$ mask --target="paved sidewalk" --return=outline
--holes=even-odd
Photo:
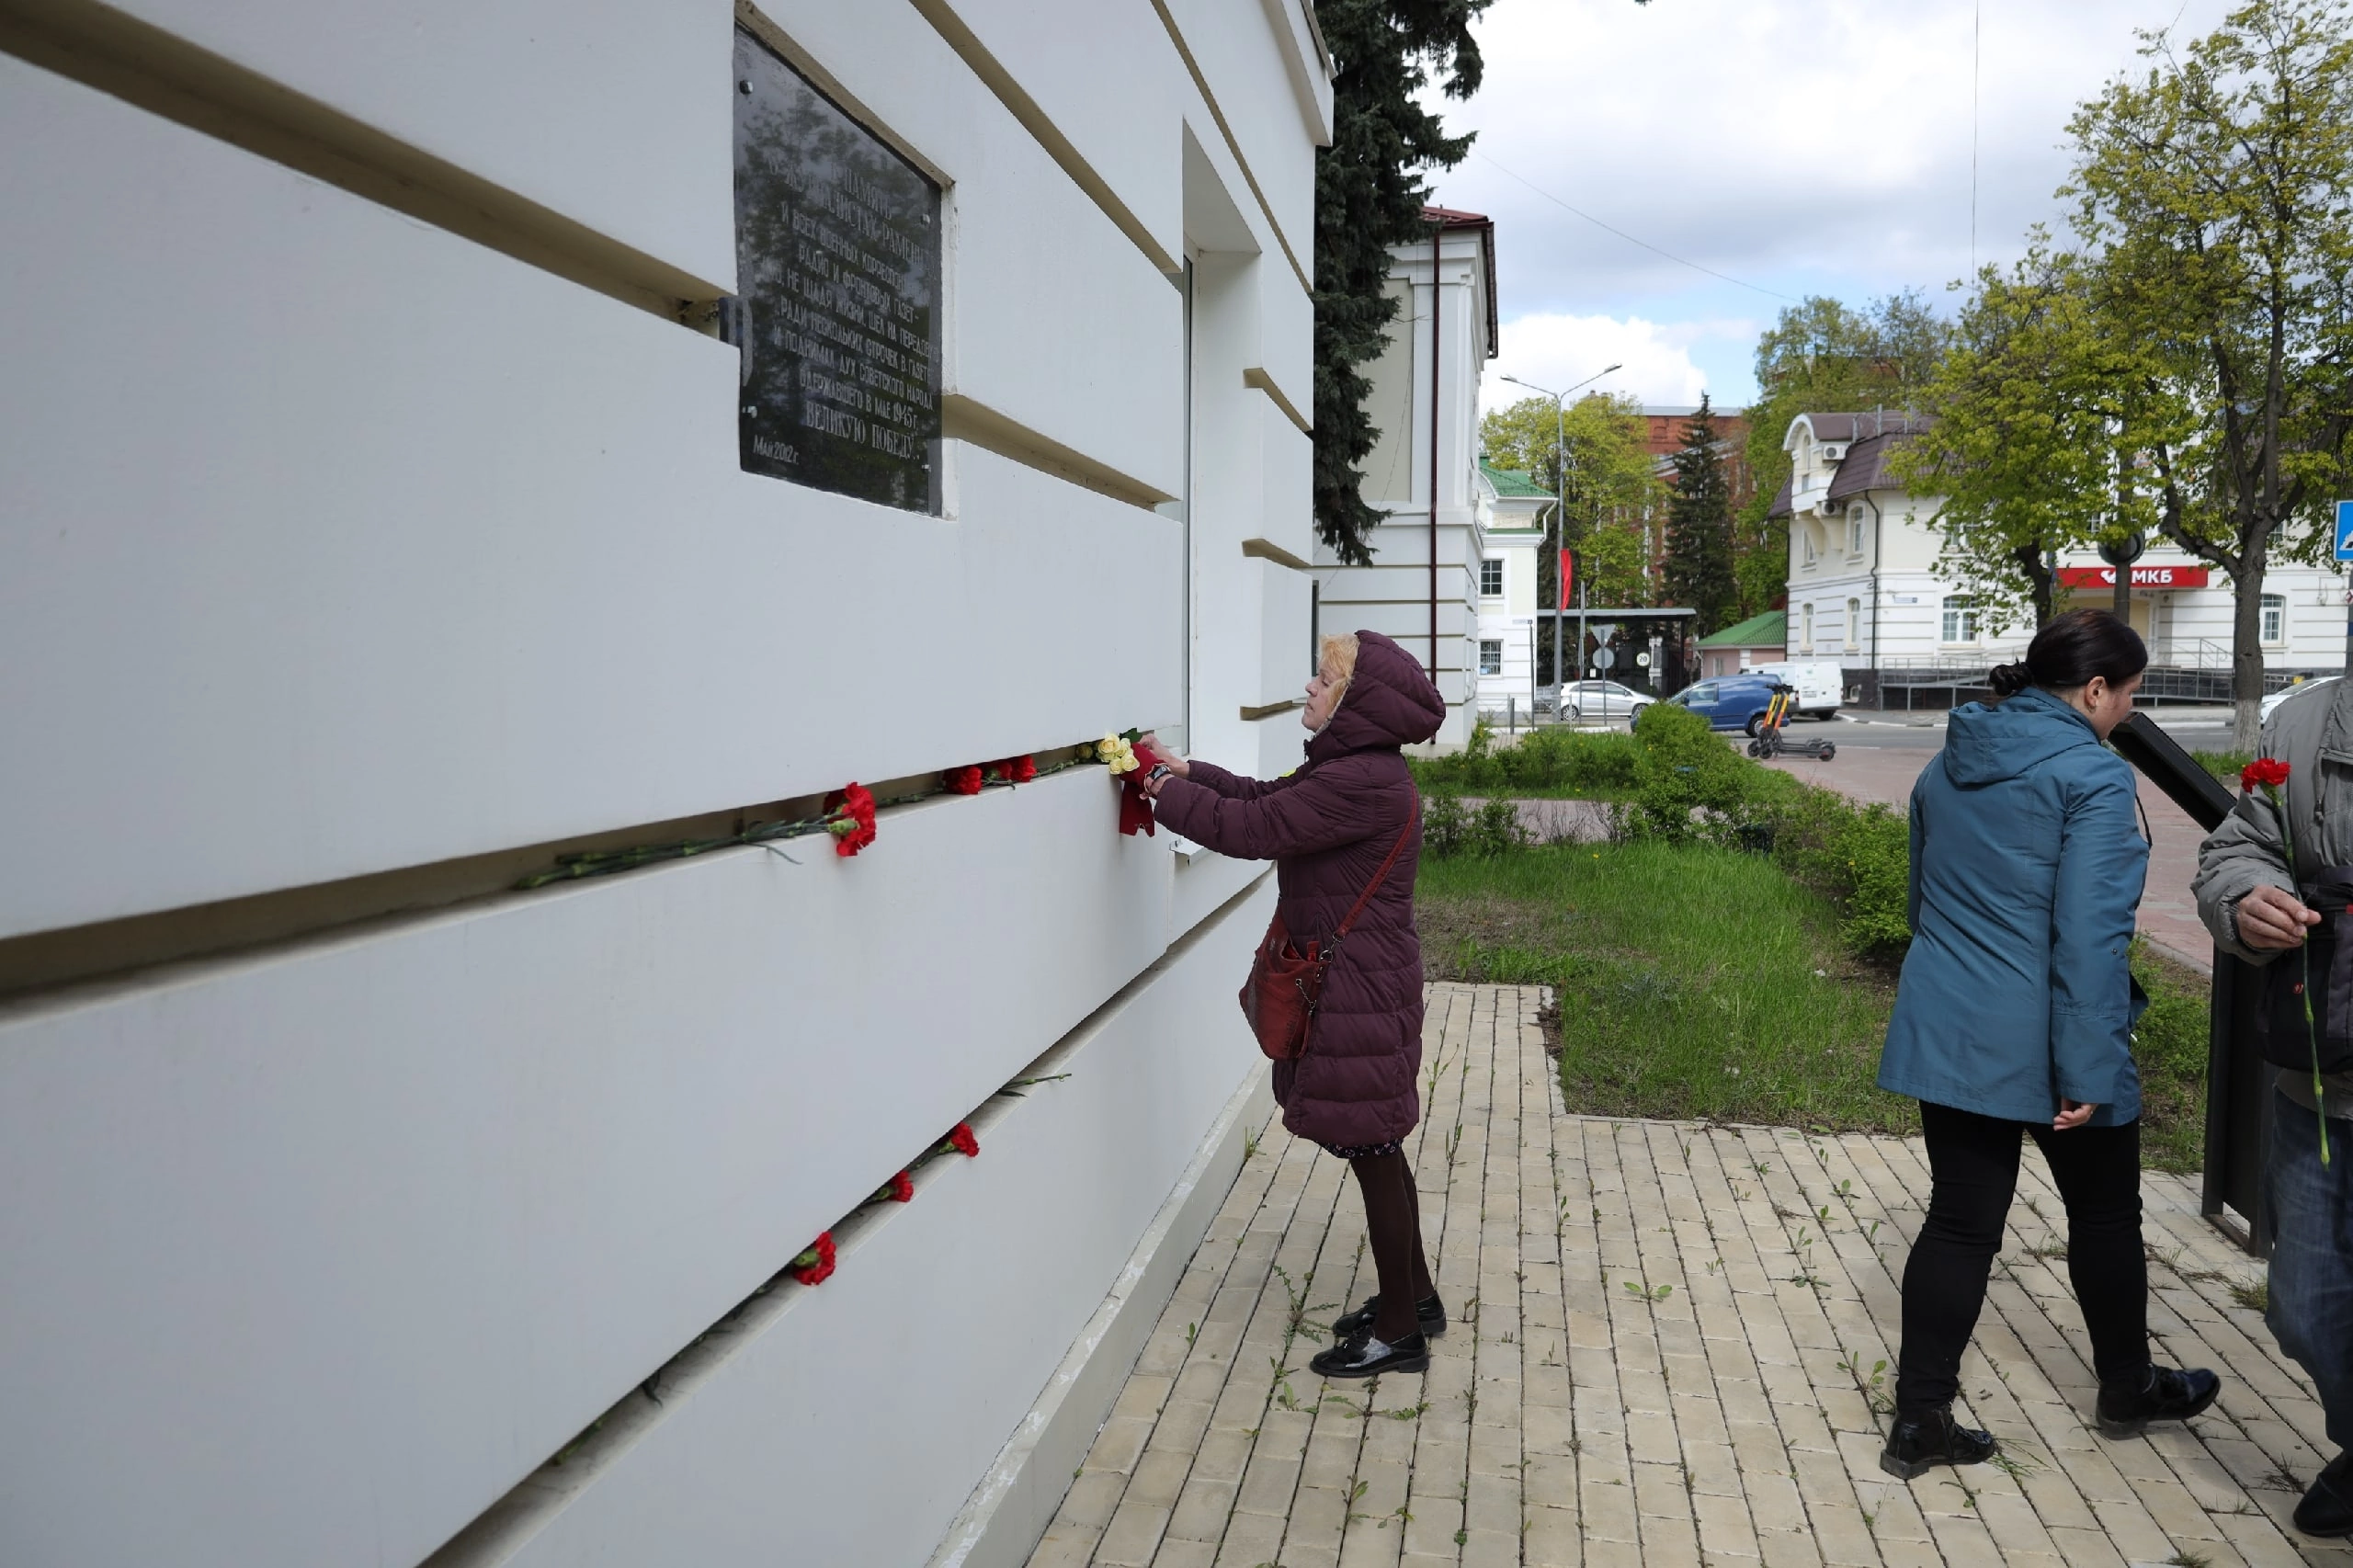
[[[2261,1271],[2196,1217],[2193,1191],[2175,1176],[2147,1178],[2154,1326],[2165,1358],[2224,1371],[2222,1401],[2192,1426],[2109,1443],[2086,1425],[2093,1393],[2086,1338],[2055,1251],[2060,1207],[2031,1146],[2007,1241],[1963,1375],[1965,1414],[2000,1437],[2015,1465],[1938,1471],[1906,1485],[1875,1467],[1898,1318],[1898,1278],[1927,1183],[1915,1140],[1566,1116],[1536,1025],[1536,988],[1431,985],[1426,1074],[1437,1089],[1413,1148],[1438,1283],[1456,1320],[1426,1374],[1328,1385],[1303,1370],[1324,1324],[1371,1288],[1359,1205],[1342,1163],[1271,1128],[1258,1142],[1031,1562],[1037,1568],[1086,1564],[1318,1568],[1333,1564],[1852,1565],[2353,1564],[2353,1552],[2288,1534],[2286,1516],[2327,1450],[2309,1390],[2235,1292]]]

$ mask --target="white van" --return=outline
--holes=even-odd
[[[1834,717],[1843,699],[1843,669],[1836,662],[1800,662],[1781,661],[1757,665],[1742,673],[1770,676],[1797,688],[1796,709],[1803,716],[1825,720]]]

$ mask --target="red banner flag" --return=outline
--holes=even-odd
[[[1564,548],[1559,551],[1559,600],[1555,609],[1564,610],[1571,607],[1571,599],[1575,581],[1575,552],[1572,550]]]

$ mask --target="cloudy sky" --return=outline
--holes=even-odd
[[[1484,388],[1489,407],[1522,393],[1495,379],[1504,371],[1558,389],[1618,360],[1626,368],[1596,384],[1658,404],[1695,403],[1703,388],[1721,404],[1745,404],[1754,393],[1752,349],[1786,299],[1818,292],[1855,301],[1915,285],[1949,309],[1947,284],[1971,271],[1972,33],[1979,10],[1976,252],[1981,260],[2015,256],[2028,224],[2060,214],[2052,194],[2068,171],[2065,126],[2073,107],[2122,70],[2141,72],[2133,29],[2167,28],[2186,40],[2215,26],[2228,0],[1495,0],[1478,30],[1487,64],[1481,95],[1441,108],[1450,126],[1480,132],[1469,159],[1435,177],[1436,200],[1496,219],[1503,343]],[[1723,278],[1692,269],[1574,215],[1563,203]]]

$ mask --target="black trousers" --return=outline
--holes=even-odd
[[[1903,1276],[1903,1333],[1895,1392],[1899,1419],[1920,1416],[1949,1402],[1957,1392],[1960,1359],[1976,1324],[2016,1187],[2024,1126],[2044,1153],[2066,1210],[2069,1278],[2090,1334],[2097,1373],[2102,1383],[2140,1387],[2149,1368],[2146,1263],[2141,1234],[2139,1122],[2058,1131],[1923,1101],[1921,1110],[1933,1184],[1929,1207]]]

